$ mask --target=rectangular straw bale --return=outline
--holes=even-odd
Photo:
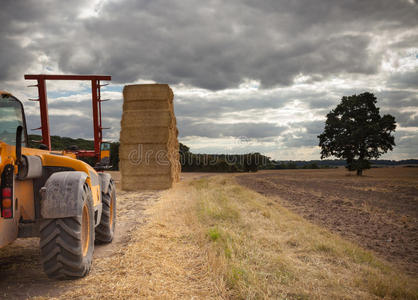
[[[153,190],[166,189],[171,188],[174,179],[169,176],[165,175],[136,175],[134,176],[123,176],[121,181],[122,189],[127,191],[148,190]]]
[[[123,91],[124,99],[120,138],[120,166],[122,178],[122,189],[127,190],[156,189],[163,189],[170,188],[174,182],[179,180],[181,167],[179,161],[179,144],[177,139],[178,133],[173,104],[173,93],[169,86],[164,84],[149,84],[145,85],[133,85],[125,86]]]
[[[155,158],[156,155],[159,155],[159,152],[166,152],[170,157],[174,154],[172,152],[179,152],[172,149],[175,148],[174,143],[166,142],[168,143],[152,144],[147,144],[125,143],[120,146],[119,155],[119,159],[144,160],[147,158]],[[178,150],[178,145],[177,148]]]
[[[129,161],[131,165],[141,167],[147,164],[154,164],[154,163],[162,165],[166,165],[174,162],[179,159],[179,155],[174,153],[174,151],[168,151],[163,149],[157,150],[146,151],[140,150],[124,151],[120,154],[120,160]]]
[[[148,126],[151,124],[154,126],[171,128],[175,125],[173,115],[167,110],[162,110],[164,111],[158,110],[131,110],[123,112],[121,126],[129,126],[133,124],[140,127]]]
[[[123,171],[122,172],[123,175],[143,175],[170,174],[172,171],[172,167],[167,159],[163,164],[155,160],[144,162],[146,161],[142,161],[138,164],[134,163],[130,160],[120,160],[120,166]]]
[[[123,90],[124,102],[138,101],[147,100],[163,100],[172,101],[174,95],[170,87],[166,84],[144,84],[140,85],[129,85],[125,86]]]
[[[162,100],[143,100],[139,101],[135,101],[125,102],[123,105],[123,109],[124,111],[135,110],[159,110],[163,111],[166,110],[173,111],[173,105],[172,101]]]
[[[166,127],[149,126],[137,127],[129,126],[125,126],[121,128],[120,139],[121,144],[126,143],[140,143],[144,144],[149,143],[167,143],[170,138],[177,138],[176,133],[170,130]]]

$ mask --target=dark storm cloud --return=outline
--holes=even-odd
[[[343,88],[329,89],[329,94],[325,99],[329,100],[328,110],[324,109],[324,116],[340,102],[343,96],[350,96],[354,94],[358,95],[365,92],[371,92],[376,96],[377,100],[376,106],[380,108],[381,113],[386,114],[393,114],[397,112],[403,108],[414,107],[416,110],[418,107],[418,93],[413,90],[414,86],[409,87],[412,89],[397,89],[378,91],[369,88],[365,85],[364,87],[358,88]],[[327,108],[325,101],[324,104],[321,108]],[[318,99],[312,101],[320,101]]]
[[[254,117],[259,113],[266,114],[266,109],[278,109],[282,108],[293,101],[298,101],[308,108],[314,109],[323,108],[327,108],[336,103],[336,99],[334,99],[324,92],[300,90],[279,90],[264,93],[257,91],[256,93],[252,92],[245,94],[232,95],[224,94],[218,94],[217,96],[193,95],[179,95],[175,96],[175,112],[178,117],[183,117],[218,118],[227,115],[238,113],[242,116],[248,116],[253,115]]]
[[[131,82],[140,78],[173,84],[180,83],[216,90],[236,86],[246,78],[259,80],[264,87],[292,84],[294,77],[303,74],[309,74],[312,80],[324,79],[334,75],[349,73],[372,74],[377,72],[381,61],[381,51],[370,51],[373,35],[382,31],[395,30],[416,25],[417,6],[407,1],[380,0],[370,1],[230,1],[226,2],[218,0],[207,2],[186,1],[170,2],[160,0],[150,1],[110,1],[104,3],[97,17],[82,19],[78,18],[82,5],[71,1],[54,4],[49,1],[18,1],[6,1],[4,12],[2,37],[25,34],[32,38],[32,44],[18,49],[26,53],[28,60],[34,51],[42,52],[58,63],[61,70],[70,73],[110,73],[117,82]]]
[[[418,111],[414,112],[395,112],[391,114],[395,117],[396,122],[402,127],[418,127]]]
[[[50,128],[50,134],[65,137],[73,137],[89,139],[93,139],[94,135],[92,118],[88,115],[70,115],[50,114],[49,120]],[[104,127],[117,130],[104,130],[103,133],[105,139],[114,140],[118,140],[119,138],[120,119],[113,119],[107,118],[104,122]],[[40,126],[40,119],[39,115],[33,114],[26,115],[27,121],[28,134],[41,134],[41,130],[31,130]]]
[[[314,121],[296,122],[291,124],[291,131],[285,133],[281,135],[281,139],[280,142],[282,147],[289,148],[297,147],[318,146],[318,135],[323,132],[324,126],[324,121],[318,120],[319,121]]]
[[[250,110],[262,109],[267,107],[273,109],[283,107],[290,99],[274,95],[244,95],[236,99],[228,99],[226,96],[209,99],[203,96],[177,96],[175,99],[175,112],[177,116],[181,117],[185,116],[206,118],[209,117],[213,118],[216,117],[220,117],[225,114],[230,113],[240,112],[244,114]]]
[[[307,95],[307,97],[299,98],[302,103],[306,103],[307,106],[312,109],[327,109],[337,104],[339,100],[324,92],[322,93],[316,93],[312,92],[310,96]]]
[[[16,40],[11,39],[7,37],[1,36],[0,39],[1,50],[0,61],[0,81],[13,80],[20,79],[28,64],[30,64],[34,57],[31,52],[26,51]]]
[[[41,34],[42,39],[56,39],[61,42],[68,42],[65,38],[67,31],[73,24],[75,16],[79,13],[78,8],[83,1],[65,1],[54,4],[49,1],[25,0],[1,0],[0,19],[0,47],[1,51],[0,60],[0,83],[3,81],[21,79],[24,73],[37,58],[36,50],[43,50],[27,42],[37,34]]]
[[[399,154],[404,159],[412,158],[416,158],[417,154],[416,150],[418,147],[418,132],[414,132],[402,130],[399,130],[394,133],[396,146],[394,148],[394,153]]]
[[[404,130],[395,133],[395,141],[397,146],[399,147],[399,146],[403,148],[415,148],[415,150],[418,146],[418,132],[402,131]]]
[[[92,116],[92,103],[88,96],[85,100],[77,101],[68,100],[62,99],[53,101],[49,101],[48,110],[54,110],[54,115],[65,114],[69,111],[74,110],[76,107],[78,112],[82,113],[87,116]],[[122,99],[112,99],[109,101],[102,102],[102,117],[105,119],[109,118],[120,119],[122,112]]]
[[[93,126],[91,118],[84,116],[79,116],[75,115],[71,116],[50,115],[49,119],[50,129],[50,134],[65,137],[76,137],[80,138],[93,139]],[[31,130],[40,126],[40,119],[39,115],[27,115],[27,120],[28,134],[41,134],[41,130]]]
[[[323,130],[323,121],[289,123],[286,128],[279,126],[281,120],[269,119],[269,113],[286,107],[296,120],[311,116],[323,116],[338,104],[342,96],[367,91],[375,92],[382,113],[393,113],[401,127],[414,127],[417,123],[415,110],[418,106],[417,83],[417,72],[410,68],[403,73],[395,72],[389,77],[383,76],[381,66],[395,53],[396,59],[403,59],[409,50],[409,56],[417,46],[417,21],[418,9],[415,1],[399,0],[334,0],[311,1],[268,0],[194,1],[133,0],[103,1],[96,16],[79,17],[87,1],[4,0],[0,13],[0,87],[7,81],[20,79],[27,70],[40,73],[49,70],[59,73],[98,73],[111,74],[114,82],[122,83],[149,80],[181,85],[183,90],[197,87],[217,91],[212,92],[176,94],[175,107],[181,137],[199,136],[208,138],[241,137],[272,141],[280,137],[285,147],[317,146],[317,136]],[[91,101],[87,98],[82,101],[50,101],[51,121],[60,131],[52,134],[86,137],[92,137],[91,124]],[[104,125],[115,128],[110,134],[117,139],[121,109],[121,99],[103,104]],[[220,90],[233,88],[252,80],[260,82],[262,89],[224,93]],[[33,113],[36,104],[24,103],[29,109],[29,124],[39,127],[39,115]],[[384,77],[378,92],[370,89],[368,79]],[[407,150],[406,142],[412,144],[411,136],[403,136],[402,147]],[[351,80],[363,80],[363,84],[344,85]],[[72,116],[66,116],[71,109],[77,113]]]
[[[282,139],[280,142],[280,146],[286,148],[292,148],[307,147],[316,146],[318,145],[318,141],[317,136],[304,133],[295,136],[291,134],[286,134],[282,135]]]
[[[179,120],[178,124],[180,137],[196,136],[212,138],[231,137],[239,138],[243,137],[247,138],[260,139],[277,136],[287,128],[285,127],[280,127],[274,124],[262,122],[258,123],[236,123],[232,124],[222,123],[201,123],[197,120],[184,118]]]
[[[40,16],[36,12],[36,8],[30,7],[25,7],[23,1],[11,1],[2,1],[1,5],[0,14],[0,82],[8,80],[15,80],[22,77],[22,74],[34,57],[33,53],[28,48],[23,46],[19,40],[20,35],[27,33],[28,27],[25,23]]]
[[[393,106],[397,107],[410,106],[418,106],[418,97],[417,93],[413,91],[403,90],[385,90],[387,91],[377,92],[376,95],[378,99],[378,103],[382,102],[381,103],[386,106]]]
[[[306,132],[309,134],[318,135],[324,130],[325,122],[325,120],[318,120],[316,121],[311,121],[292,123],[295,125],[296,129],[297,127],[306,128]]]
[[[402,73],[397,73],[391,76],[388,81],[388,85],[391,87],[402,88],[417,88],[418,86],[418,67],[416,70]]]
[[[214,1],[197,4],[193,1],[172,2],[160,1],[128,1],[111,2],[103,7],[100,18],[88,20],[83,27],[84,38],[75,43],[75,51],[68,53],[67,48],[58,53],[61,68],[69,73],[95,69],[103,73],[111,71],[116,81],[123,82],[144,78],[172,84],[183,83],[215,90],[236,86],[246,78],[260,80],[264,87],[291,84],[295,76],[302,74],[318,75],[322,78],[343,73],[374,74],[380,64],[380,53],[370,52],[371,30],[397,28],[414,24],[416,9],[406,2],[388,1],[366,1],[348,2],[324,1],[320,2],[302,1],[295,4],[288,1],[248,1],[244,4],[240,1]],[[78,53],[88,49],[89,55]]]
[[[415,48],[418,44],[418,34],[415,33],[407,36],[402,40],[401,41],[390,44],[390,47],[399,49],[408,48]]]

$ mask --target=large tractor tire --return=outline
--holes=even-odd
[[[116,222],[116,189],[114,184],[112,180],[110,180],[107,193],[102,193],[102,212],[100,224],[96,228],[95,236],[95,240],[98,244],[109,243],[113,240]]]
[[[92,262],[94,246],[94,211],[91,191],[88,185],[84,183],[83,190],[83,201],[82,212],[80,216],[54,219],[43,219],[40,225],[40,254],[44,270],[48,277],[58,279],[71,279],[84,277],[90,270]]]

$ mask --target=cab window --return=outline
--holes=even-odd
[[[24,129],[22,132],[22,144],[26,146],[25,133],[26,131],[24,127],[23,107],[21,103],[15,98],[11,96],[3,93],[0,97],[0,140],[10,145],[16,145],[16,130],[18,126],[22,126]]]
[[[110,150],[110,143],[101,143],[101,150],[103,151]]]

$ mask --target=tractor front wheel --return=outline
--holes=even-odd
[[[50,278],[61,279],[71,279],[83,277],[89,273],[92,262],[94,246],[94,212],[92,200],[92,194],[88,185],[84,183],[83,190],[83,203],[81,215],[74,217],[42,220],[40,226],[40,251],[41,261],[45,272]]]
[[[100,224],[96,227],[95,238],[97,243],[110,243],[113,239],[115,229],[116,219],[116,189],[112,179],[109,184],[107,193],[102,193],[102,212]]]

